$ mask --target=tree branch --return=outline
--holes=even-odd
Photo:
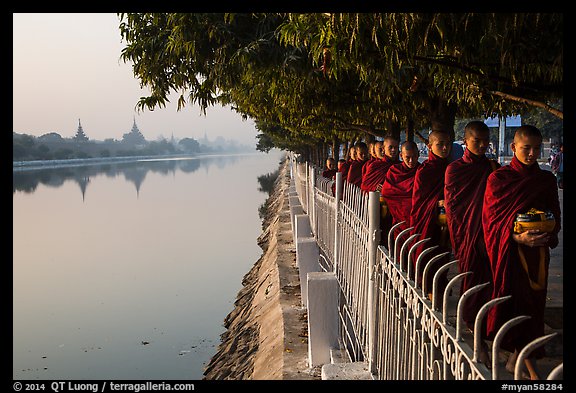
[[[512,80],[496,75],[487,74],[475,68],[442,58],[434,58],[419,56],[414,56],[413,60],[436,64],[452,68],[455,68],[471,74],[487,78],[487,79],[492,81],[506,84],[510,86],[515,86]],[[538,92],[556,92],[562,85],[557,85],[541,86],[525,83],[518,86],[517,87]]]
[[[537,107],[542,108],[550,113],[555,116],[563,120],[563,112],[550,106],[547,104],[542,102],[516,96],[498,91],[489,91],[490,94],[498,96],[506,100],[513,101]]]
[[[418,131],[415,131],[415,135],[419,137],[419,139],[426,144],[430,143],[429,142],[428,139],[421,135],[422,134]]]
[[[383,136],[370,127],[362,125],[358,125],[354,124],[344,123],[344,125],[346,128],[355,130],[365,132],[376,137],[380,137]]]

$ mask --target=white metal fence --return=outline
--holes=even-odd
[[[528,316],[519,316],[504,324],[493,341],[491,369],[479,362],[480,346],[480,325],[490,308],[501,302],[507,301],[509,297],[493,299],[481,308],[477,315],[474,332],[468,332],[461,317],[463,308],[470,296],[483,288],[485,284],[478,285],[457,296],[449,296],[450,292],[459,288],[460,281],[471,272],[458,272],[457,260],[449,261],[434,273],[432,303],[417,282],[426,282],[425,277],[432,272],[430,268],[440,257],[426,258],[434,247],[425,248],[416,258],[416,272],[412,271],[412,254],[430,239],[419,239],[419,234],[409,235],[411,228],[401,231],[394,240],[391,235],[398,225],[385,234],[387,247],[379,246],[380,235],[379,222],[380,206],[378,192],[364,193],[356,186],[344,182],[338,172],[335,181],[323,178],[318,169],[306,163],[299,163],[291,156],[292,172],[300,202],[310,218],[313,234],[321,251],[321,265],[324,270],[335,272],[341,290],[339,307],[341,343],[351,361],[366,361],[374,379],[421,379],[494,380],[503,378],[502,366],[497,363],[501,340],[509,329],[525,320]],[[520,379],[525,358],[557,334],[553,333],[534,340],[519,353],[513,379]],[[441,296],[437,296],[440,275],[447,271],[450,280]],[[548,374],[548,379],[562,379],[563,367],[563,362]],[[421,270],[424,277],[421,281],[414,275]]]

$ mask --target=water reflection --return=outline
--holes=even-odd
[[[169,160],[23,171],[14,171],[13,223],[13,378],[29,380],[86,379],[130,379],[142,380],[165,379],[202,379],[204,366],[216,351],[226,315],[231,311],[245,275],[263,253],[257,242],[262,230],[262,222],[255,211],[266,200],[265,185],[256,178],[278,168],[280,153],[266,155],[258,153],[235,156],[205,157],[193,160]]]
[[[34,193],[39,185],[43,185],[54,188],[58,188],[68,181],[72,181],[78,184],[83,200],[85,200],[86,194],[91,178],[102,175],[111,178],[122,176],[135,186],[137,198],[148,173],[156,173],[164,175],[174,174],[179,171],[186,173],[193,173],[203,167],[207,174],[212,166],[220,169],[252,156],[248,155],[209,156],[172,159],[156,159],[119,163],[111,163],[81,166],[53,168],[44,168],[28,170],[13,171],[13,193],[20,192],[29,194]]]

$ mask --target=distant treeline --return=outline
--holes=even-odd
[[[13,161],[44,160],[50,160],[86,158],[116,157],[179,154],[237,152],[254,150],[254,147],[239,145],[234,142],[226,142],[220,137],[216,139],[216,143],[209,145],[202,144],[193,138],[184,138],[177,141],[173,140],[162,139],[155,141],[148,141],[142,140],[135,142],[124,139],[120,141],[109,139],[102,141],[73,138],[64,138],[56,133],[50,133],[38,137],[26,134],[20,134],[13,132]]]

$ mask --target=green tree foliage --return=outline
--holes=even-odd
[[[381,136],[387,132],[398,133],[405,128],[443,128],[453,133],[455,118],[515,114],[535,105],[561,117],[561,113],[545,103],[562,96],[563,30],[563,14],[515,13],[491,14],[460,13],[310,14],[155,14],[120,14],[120,32],[126,44],[120,57],[126,62],[132,62],[134,75],[152,92],[137,103],[139,110],[165,106],[170,93],[179,92],[178,110],[188,103],[198,103],[204,111],[210,105],[230,105],[243,116],[253,118],[260,133],[258,148],[265,151],[273,146],[298,151],[339,140],[350,141],[370,135]]]
[[[58,148],[54,153],[53,158],[56,159],[67,159],[76,158],[74,150],[70,148]]]

